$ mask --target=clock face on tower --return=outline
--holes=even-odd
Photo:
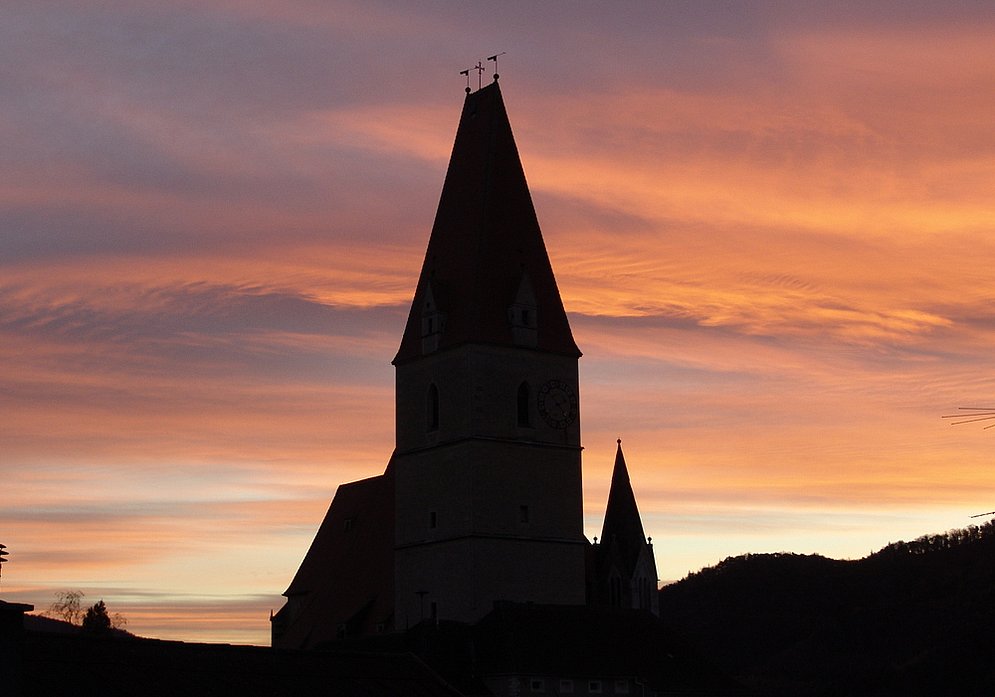
[[[577,417],[578,412],[577,403],[577,396],[568,384],[559,380],[550,380],[543,385],[538,392],[537,403],[539,413],[546,423],[555,428],[562,429],[568,427]]]

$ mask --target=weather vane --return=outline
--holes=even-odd
[[[478,90],[482,88],[482,74],[486,69],[479,59],[476,65],[464,70],[460,70],[460,75],[466,76],[466,84],[465,91],[468,95],[471,91],[470,82],[470,71],[476,70],[478,74]],[[487,58],[488,61],[494,61],[494,67],[493,80],[496,81],[500,78],[497,70],[497,60],[499,56],[505,55],[506,52],[501,52]]]
[[[499,79],[499,75],[497,71],[497,60],[499,56],[505,55],[506,52],[501,52],[487,58],[488,61],[494,61],[494,68],[493,79],[495,82]]]
[[[959,419],[950,423],[953,425],[958,425],[966,423],[995,420],[995,407],[959,407],[958,410],[966,413],[944,415],[940,418]],[[995,423],[984,426],[984,429],[995,428]]]
[[[468,95],[471,91],[470,84],[470,79],[469,74],[471,70],[476,70],[478,73],[478,91],[482,86],[482,72],[486,69],[479,60],[476,65],[459,73],[467,77],[467,84],[465,90]]]

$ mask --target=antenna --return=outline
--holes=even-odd
[[[495,82],[499,79],[499,75],[497,71],[497,59],[498,57],[506,54],[506,52],[501,52],[487,58],[487,60],[494,62],[494,68],[493,79]]]
[[[970,516],[970,518],[977,518],[995,514],[995,510],[990,512],[984,513]]]
[[[995,407],[959,407],[958,410],[966,413],[943,415],[940,418],[957,419],[961,420],[951,422],[951,425],[957,425],[985,421],[995,420]],[[989,424],[983,428],[986,429],[995,428],[995,424]]]

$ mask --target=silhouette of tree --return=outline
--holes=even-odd
[[[104,602],[102,599],[87,609],[82,621],[82,629],[84,633],[99,635],[109,633],[112,627],[111,620]]]
[[[83,613],[81,602],[84,596],[84,592],[77,590],[69,590],[56,593],[56,599],[49,608],[43,615],[49,617],[62,620],[71,624],[78,625],[82,619]]]
[[[124,628],[128,623],[128,619],[119,613],[116,612],[110,615],[110,620],[112,629],[119,630],[124,630]]]
[[[61,620],[70,624],[82,627],[84,631],[99,633],[106,630],[101,628],[106,624],[106,629],[122,630],[128,623],[127,619],[119,613],[109,614],[105,602],[101,600],[84,611],[82,601],[85,595],[82,591],[75,590],[57,592],[55,602],[41,615],[51,618]]]
[[[950,422],[955,425],[995,420],[995,407],[957,407],[960,413],[943,415],[941,418],[954,419],[960,420]],[[990,424],[983,427],[985,430],[995,428],[995,424]]]

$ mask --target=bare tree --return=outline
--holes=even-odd
[[[960,413],[943,415],[940,417],[947,419],[957,419],[951,422],[954,425],[995,420],[995,407],[957,407]],[[990,424],[982,428],[986,429],[995,428],[995,424]]]
[[[74,625],[79,625],[83,617],[82,600],[85,596],[84,592],[77,590],[69,590],[56,593],[56,599],[49,608],[43,615],[49,617],[62,620]]]
[[[119,629],[123,630],[129,622],[126,617],[119,613],[116,612],[110,615],[111,628],[115,629]]]

